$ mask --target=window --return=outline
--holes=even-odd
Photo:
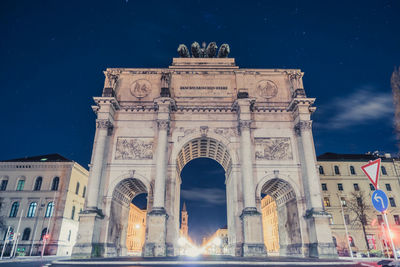
[[[8,180],[2,180],[1,183],[0,187],[0,191],[5,191],[7,187],[8,184]]]
[[[47,205],[45,214],[45,218],[46,216],[47,218],[52,216],[54,209],[54,202],[49,202]]]
[[[353,238],[351,236],[347,237],[349,238],[349,242],[351,247],[355,247],[355,244]]]
[[[321,185],[322,187],[322,191],[327,191],[327,184],[326,183],[322,183]]]
[[[5,231],[3,239],[4,241],[7,237],[7,234],[9,233],[13,233],[14,231],[13,227],[10,227],[10,228],[9,232],[6,231],[8,230]]]
[[[396,207],[396,205],[395,201],[393,197],[390,197],[389,200],[391,207]]]
[[[73,206],[72,209],[71,215],[71,219],[74,220],[75,214],[75,206]]]
[[[44,228],[41,233],[40,241],[41,240],[43,240],[44,236],[48,233],[47,228]]]
[[[363,225],[368,225],[368,221],[366,215],[364,214],[362,215],[361,216],[361,221]]]
[[[382,225],[384,221],[383,218],[383,216],[381,215],[377,215],[377,220],[379,225]]]
[[[57,191],[59,186],[59,177],[54,177],[56,178],[53,178],[51,190],[53,191]]]
[[[339,167],[335,165],[334,167],[334,171],[336,175],[339,175],[340,173]]]
[[[391,186],[390,184],[385,184],[387,192],[388,191],[392,191]]]
[[[360,189],[359,190],[359,185],[356,183],[354,184],[353,185],[355,191],[359,191]]]
[[[344,216],[345,222],[345,224],[348,224],[346,225],[350,224],[350,219],[349,214],[345,214]]]
[[[84,186],[83,190],[82,197],[85,197],[86,193],[86,186]]]
[[[337,184],[338,188],[339,191],[343,191],[343,184],[341,183],[339,183]]]
[[[362,198],[360,197],[358,197],[356,198],[358,206],[362,206],[363,204]]]
[[[23,240],[29,240],[30,235],[31,231],[31,229],[29,228],[25,228],[23,232],[22,239]]]
[[[328,197],[324,197],[324,206],[326,207],[330,207],[331,205],[330,206],[330,201]]]
[[[68,236],[67,240],[70,241],[71,237],[71,230],[69,230],[68,235]]]
[[[34,217],[35,215],[36,210],[37,206],[37,203],[35,202],[31,202],[33,203],[30,203],[27,215],[27,217]]]
[[[323,166],[319,166],[319,174],[324,175],[324,171]]]
[[[34,189],[32,190],[36,191],[40,191],[42,183],[42,177],[38,177],[35,182]]]
[[[345,197],[342,197],[340,198],[341,204],[343,207],[346,207],[347,205]]]
[[[383,175],[387,175],[387,172],[385,167],[383,166],[381,166],[381,171]]]
[[[12,205],[11,210],[9,216],[10,217],[16,217],[18,213],[19,206],[19,202],[14,202]]]
[[[374,185],[370,183],[369,186],[370,186],[370,190],[372,191],[376,190],[375,189]]]
[[[79,181],[76,186],[76,189],[75,194],[78,195],[79,193],[79,188],[80,186]]]
[[[19,180],[17,184],[17,186],[16,190],[18,191],[22,191],[24,188],[25,180]]]
[[[399,215],[394,215],[394,220],[396,225],[400,225],[400,220]]]
[[[350,171],[351,175],[356,175],[355,169],[354,166],[350,166]]]
[[[371,234],[367,234],[367,237],[369,249],[376,249],[376,242],[373,235]]]

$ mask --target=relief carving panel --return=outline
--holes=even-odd
[[[153,138],[142,138],[122,137],[118,137],[117,141],[115,157],[116,160],[121,160],[142,159],[153,159]]]
[[[255,153],[256,159],[267,160],[292,160],[293,158],[291,145],[290,138],[286,137],[272,137],[268,138],[255,138]]]

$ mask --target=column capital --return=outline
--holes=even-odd
[[[158,129],[162,130],[166,130],[169,131],[170,125],[170,121],[168,120],[164,120],[160,119],[156,121],[158,122],[157,123]]]
[[[97,119],[96,122],[96,128],[104,129],[108,129],[113,127],[113,125],[111,121],[107,119]]]
[[[312,121],[310,120],[306,121],[300,121],[296,124],[294,128],[296,135],[301,136],[301,133],[305,131],[311,131],[312,127]]]
[[[240,129],[250,129],[251,126],[251,122],[253,121],[249,120],[239,120],[239,124],[238,124]]]

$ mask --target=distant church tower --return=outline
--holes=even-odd
[[[184,201],[183,207],[181,213],[181,227],[180,232],[181,236],[189,237],[188,236],[188,214],[186,209],[186,205]]]

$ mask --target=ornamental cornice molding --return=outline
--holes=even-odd
[[[310,106],[315,103],[316,98],[293,98],[291,102],[289,104],[287,109],[288,111],[292,111],[295,110],[296,107],[300,105],[306,105]]]

